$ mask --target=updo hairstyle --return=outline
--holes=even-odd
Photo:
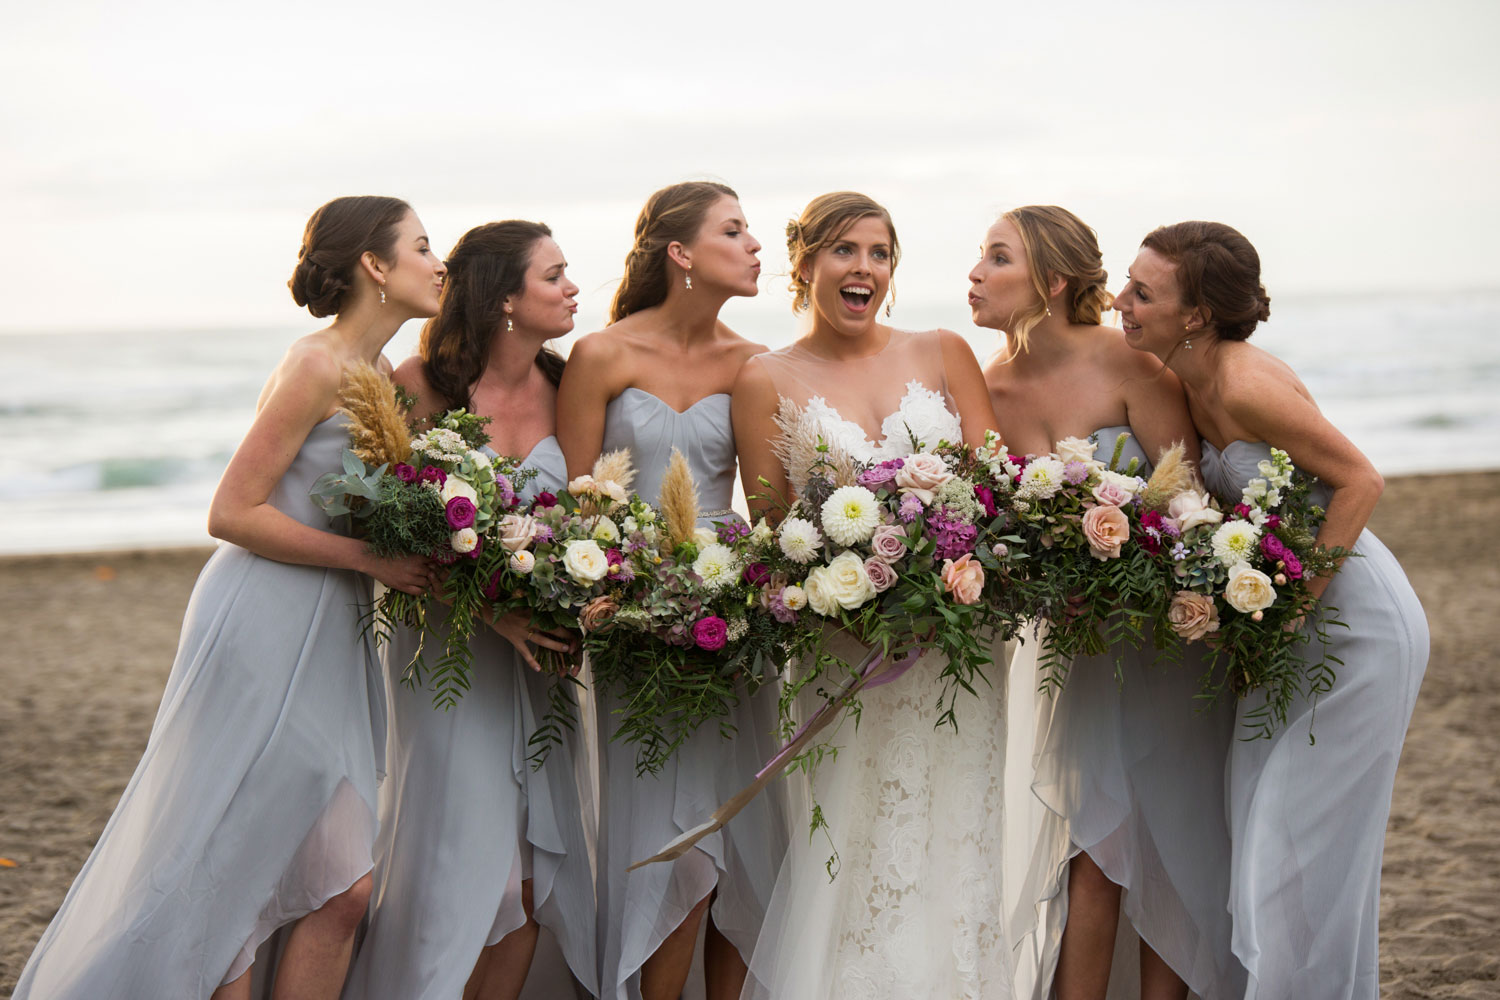
[[[1249,337],[1258,323],[1268,320],[1270,299],[1260,279],[1260,260],[1254,246],[1239,232],[1226,224],[1204,221],[1190,221],[1160,227],[1148,234],[1142,244],[1176,263],[1182,305],[1201,309],[1208,324],[1225,340],[1242,341]]]
[[[406,202],[397,198],[378,196],[350,196],[333,199],[316,210],[306,224],[296,267],[287,285],[297,306],[305,306],[314,317],[334,315],[342,309],[346,292],[353,287],[355,270],[362,255],[368,251],[385,261],[393,260],[399,224],[412,209]]]
[[[611,303],[608,322],[614,323],[638,311],[660,304],[666,300],[669,278],[667,248],[672,242],[689,243],[696,237],[711,207],[723,197],[738,198],[736,191],[718,182],[694,181],[675,184],[657,191],[649,197],[636,222],[634,243],[625,259],[625,273]]]
[[[545,223],[511,220],[480,225],[466,232],[455,245],[445,263],[447,270],[437,314],[423,325],[418,347],[427,381],[451,408],[473,409],[471,390],[484,370],[495,336],[505,336],[505,298],[523,293],[527,273],[537,242],[553,234]],[[535,361],[553,384],[559,384],[564,363],[560,356],[543,346]]]
[[[1066,315],[1070,324],[1099,325],[1105,310],[1111,307],[1113,299],[1106,287],[1107,278],[1095,232],[1072,213],[1058,206],[1023,206],[1004,213],[1002,218],[1015,226],[1021,236],[1031,283],[1038,296],[1037,300],[1016,316],[1009,331],[1015,353],[1025,350],[1029,332],[1048,314],[1050,295],[1050,279],[1058,274],[1068,279],[1065,293]]]
[[[893,274],[899,261],[900,253],[899,241],[889,212],[881,205],[866,195],[845,191],[821,195],[810,202],[797,220],[788,222],[786,229],[788,258],[790,263],[790,290],[794,293],[793,310],[800,313],[810,305],[810,284],[802,276],[802,270],[818,252],[838,241],[861,219],[872,217],[882,220],[890,232],[891,250],[890,266]]]

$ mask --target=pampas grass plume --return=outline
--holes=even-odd
[[[1197,482],[1193,468],[1184,458],[1185,448],[1179,441],[1163,451],[1141,496],[1141,502],[1146,509],[1164,512],[1173,498],[1184,491],[1196,488]]]
[[[671,543],[674,548],[691,539],[696,529],[699,510],[699,500],[696,486],[686,459],[678,449],[674,447],[660,490],[660,508]]]
[[[370,466],[404,462],[411,456],[411,438],[407,423],[407,415],[398,401],[396,390],[391,380],[368,363],[361,361],[345,370],[339,394],[341,411],[349,417],[350,447],[359,458]]]
[[[629,494],[635,475],[630,448],[622,448],[599,455],[590,472],[594,480],[600,483],[612,480]]]

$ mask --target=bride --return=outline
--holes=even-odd
[[[895,682],[861,694],[857,727],[851,712],[830,740],[839,751],[818,766],[812,790],[828,821],[827,837],[796,836],[779,875],[772,903],[751,961],[744,997],[812,998],[1002,997],[1008,995],[1009,966],[1000,926],[1004,691],[1002,662],[987,671],[991,683],[957,699],[957,728],[935,728],[940,659],[928,654]],[[733,389],[732,412],[742,477],[753,511],[771,513],[768,497],[793,495],[791,485],[805,483],[807,468],[786,468],[778,458],[778,429],[795,420],[859,462],[898,458],[945,440],[977,444],[995,424],[983,376],[967,344],[951,331],[904,332],[876,321],[900,253],[888,211],[865,195],[843,192],[816,197],[787,231],[796,310],[811,312],[811,331],[789,347],[747,361]],[[838,860],[833,882],[824,868],[831,854]]]

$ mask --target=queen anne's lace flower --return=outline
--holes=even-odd
[[[832,493],[821,509],[823,527],[830,538],[839,545],[850,546],[867,541],[880,523],[880,507],[874,494],[863,486],[843,486]]]

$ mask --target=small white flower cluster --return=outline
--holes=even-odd
[[[431,460],[453,463],[461,462],[472,453],[462,435],[456,431],[440,427],[424,432],[412,441],[412,450]],[[485,466],[489,464],[486,457]]]
[[[1278,507],[1282,502],[1281,491],[1292,483],[1293,466],[1288,455],[1284,450],[1272,448],[1270,459],[1260,461],[1257,467],[1262,476],[1249,480],[1242,493],[1241,502],[1252,508],[1251,519],[1258,525],[1265,521],[1264,509]]]

